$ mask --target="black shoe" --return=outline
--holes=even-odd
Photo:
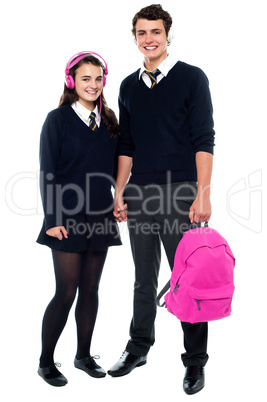
[[[204,372],[204,367],[202,366],[187,366],[186,371],[183,383],[183,388],[185,392],[186,393],[190,395],[190,394],[194,394],[198,392],[204,388],[204,379],[205,381]]]
[[[147,363],[147,356],[136,356],[125,351],[117,363],[113,366],[111,368],[107,373],[113,377],[116,377],[123,376],[130,373],[135,367],[139,367]]]
[[[99,357],[100,356],[96,356],[92,357],[91,356],[81,359],[79,359],[75,358],[74,363],[75,367],[84,371],[89,375],[95,378],[101,378],[106,376],[106,372],[96,363],[94,359]]]
[[[45,381],[50,385],[60,387],[58,386],[62,386],[67,385],[68,381],[64,376],[55,366],[60,367],[60,363],[55,363],[48,367],[41,368],[39,365],[37,373],[43,378],[44,382]]]

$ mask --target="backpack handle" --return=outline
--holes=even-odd
[[[190,229],[194,229],[202,227],[201,226],[201,222],[194,222],[190,224]],[[204,222],[203,228],[204,227],[208,227],[208,222]]]

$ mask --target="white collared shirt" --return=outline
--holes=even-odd
[[[88,126],[89,126],[90,121],[90,117],[91,111],[86,108],[80,103],[78,101],[74,103],[71,106],[76,113],[84,123]],[[98,127],[100,126],[100,117],[98,114],[98,107],[96,106],[93,112],[96,114],[96,118],[95,120]]]
[[[159,64],[160,65],[151,72],[153,72],[157,69],[159,69],[161,73],[157,76],[157,83],[161,81],[160,80],[167,76],[167,75],[171,69],[177,62],[179,60],[174,59],[170,56],[169,55]],[[144,65],[143,63],[140,69],[139,78],[140,80],[141,76],[146,85],[150,88],[151,86],[151,80],[149,76],[145,73],[146,69]]]

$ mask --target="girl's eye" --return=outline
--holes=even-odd
[[[102,82],[102,76],[101,78],[97,78],[97,81]]]

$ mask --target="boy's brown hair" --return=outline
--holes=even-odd
[[[167,37],[168,37],[172,23],[172,19],[169,13],[168,12],[163,10],[161,5],[159,4],[153,4],[151,5],[143,8],[138,12],[135,15],[132,21],[132,27],[133,25],[132,32],[135,38],[136,36],[136,24],[138,19],[157,20],[161,19],[163,22],[165,29]]]

